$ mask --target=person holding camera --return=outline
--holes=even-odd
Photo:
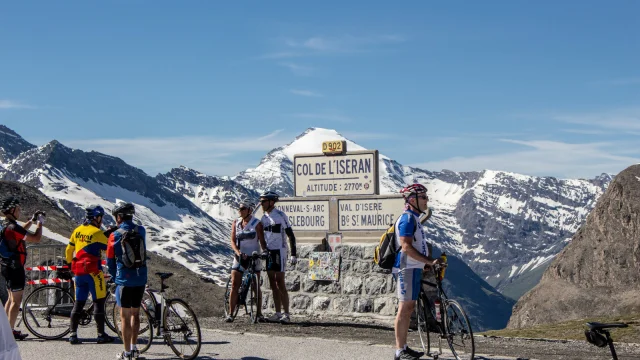
[[[9,298],[5,305],[5,309],[15,339],[22,340],[28,336],[14,329],[21,303],[26,282],[25,270],[24,266],[26,262],[26,242],[39,243],[42,236],[42,227],[45,221],[45,213],[38,210],[24,226],[18,225],[17,221],[21,214],[21,208],[19,199],[11,194],[0,202],[0,211],[4,214],[5,219],[2,225],[0,237],[0,252],[1,274],[5,278],[7,286],[9,290]],[[34,234],[26,230],[34,223],[38,223]]]
[[[101,229],[102,222],[105,212],[104,208],[98,205],[90,205],[85,209],[86,213],[84,222],[73,231],[66,249],[66,261],[69,265],[74,275],[76,299],[71,313],[70,322],[71,334],[69,338],[69,344],[77,344],[81,343],[77,335],[77,331],[83,309],[91,292],[93,301],[93,312],[96,323],[98,344],[114,342],[113,338],[105,333],[104,329],[105,321],[105,306],[107,291],[107,287],[104,275],[102,271],[102,255],[107,249],[108,239]]]

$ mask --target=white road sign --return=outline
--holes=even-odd
[[[343,155],[330,156],[322,155],[298,155],[294,157],[294,169],[295,197],[303,197],[329,195],[374,195],[378,193],[378,155],[377,151],[348,153]]]
[[[291,201],[281,200],[275,204],[276,208],[284,212],[288,217],[294,232],[297,230],[318,231],[329,231],[329,201]],[[261,209],[258,209],[254,215],[259,219],[262,217],[263,213]]]
[[[384,230],[396,220],[404,210],[404,199],[400,197],[398,198],[385,198],[381,199],[371,198],[366,198],[355,200],[338,200],[338,214],[339,223],[338,228],[340,231],[353,230]]]

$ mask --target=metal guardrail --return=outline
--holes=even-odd
[[[53,283],[61,285],[64,288],[69,288],[71,284],[67,281],[55,280],[55,271],[60,268],[65,268],[65,255],[66,245],[62,244],[56,245],[30,245],[26,247],[27,257],[25,265],[25,269],[27,284],[25,291],[25,297],[38,286]]]

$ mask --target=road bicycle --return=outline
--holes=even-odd
[[[139,350],[141,354],[149,348],[153,340],[155,328],[155,336],[162,338],[177,356],[182,359],[194,359],[198,356],[201,346],[201,332],[199,323],[195,314],[185,301],[176,298],[167,299],[164,291],[170,287],[163,282],[174,274],[173,273],[155,272],[160,279],[160,291],[150,289],[147,285],[141,306],[142,310],[138,340]],[[117,329],[121,328],[120,308],[116,306],[113,310],[113,315]],[[118,335],[122,338],[122,334],[118,331]]]
[[[241,305],[245,307],[245,314],[249,314],[251,323],[258,323],[258,315],[260,312],[258,308],[258,302],[260,295],[260,286],[255,269],[256,264],[267,256],[259,255],[257,251],[254,251],[251,256],[248,257],[248,264],[247,268],[243,273],[241,283],[238,292],[238,297],[233,314],[230,309],[230,302],[232,283],[232,277],[230,276],[227,282],[224,299],[224,304],[225,316],[230,316],[235,319]]]
[[[437,293],[435,302],[433,307],[423,286],[420,287],[420,291],[416,306],[416,316],[418,333],[424,353],[436,359],[442,354],[442,348],[441,341],[445,339],[454,357],[459,360],[467,359],[472,360],[474,357],[475,347],[473,333],[469,320],[461,305],[457,301],[449,299],[442,288],[442,277],[437,275],[435,283],[421,279],[422,284],[436,288]],[[439,334],[438,341],[438,352],[431,352],[430,334],[430,330]],[[441,267],[436,264],[433,268],[436,274],[440,274]]]
[[[605,329],[612,328],[625,328],[629,326],[624,323],[610,323],[588,322],[586,325],[590,328],[585,331],[585,335],[588,342],[596,346],[601,347],[605,347],[608,345],[613,360],[617,360],[617,354],[615,350],[614,344],[609,332]]]
[[[21,309],[22,313],[21,319],[28,331],[38,338],[50,340],[62,338],[70,332],[70,319],[75,300],[74,282],[71,280],[73,275],[70,271],[62,269],[57,271],[58,278],[61,282],[55,285],[45,285],[37,288],[24,299]],[[93,318],[93,301],[89,298],[82,310],[79,325],[86,326],[90,324]],[[107,309],[115,305],[115,296],[109,290],[105,304],[105,323],[112,331],[116,332],[115,324],[107,315]],[[70,284],[68,288],[63,287],[66,283]]]

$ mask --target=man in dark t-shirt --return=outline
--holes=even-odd
[[[11,328],[14,328],[22,298],[25,285],[25,272],[24,267],[26,260],[26,242],[39,243],[42,235],[42,226],[44,222],[44,213],[39,211],[34,214],[32,218],[23,227],[17,223],[21,210],[19,203],[19,199],[13,196],[8,196],[0,202],[0,211],[4,214],[5,218],[2,225],[2,233],[0,237],[0,260],[1,274],[4,279],[9,290],[9,298],[5,305],[5,310],[7,314]],[[13,329],[14,338],[23,340],[27,335]],[[37,228],[35,233],[31,233],[25,229],[30,227],[35,222],[37,222]]]

